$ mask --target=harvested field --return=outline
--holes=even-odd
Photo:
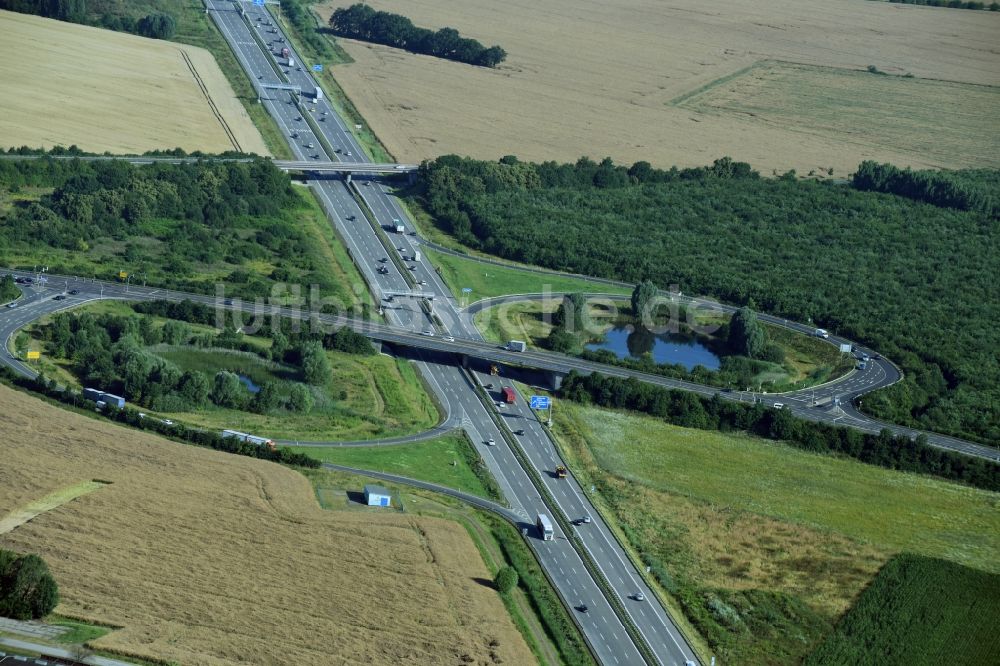
[[[922,118],[940,99],[939,92],[928,93],[920,78],[993,86],[1000,83],[1000,14],[849,0],[830,2],[826,0],[727,0],[709,5],[695,0],[623,0],[614,4],[592,0],[554,0],[550,2],[463,0],[460,12],[447,0],[412,3],[397,0],[374,0],[373,7],[403,13],[423,27],[453,26],[464,35],[506,48],[509,58],[494,71],[347,40],[340,41],[357,63],[335,67],[334,75],[379,136],[399,160],[414,161],[452,152],[491,160],[508,153],[530,160],[575,161],[581,154],[628,163],[644,159],[658,166],[705,164],[724,154],[749,162],[765,173],[795,168],[799,174],[834,168],[834,177],[844,177],[866,158],[904,165],[956,167],[996,165],[996,107],[982,108],[979,95],[960,87],[938,112],[943,124],[958,114],[961,142],[926,147],[916,137],[897,143],[898,131],[924,126]],[[815,127],[815,119],[839,112],[830,106],[826,77],[797,80],[798,94],[782,112],[792,117],[752,116],[735,106],[726,112],[673,105],[676,99],[767,60],[861,71],[872,65],[892,75],[911,73],[919,80],[899,78],[899,92],[876,119],[866,119],[865,132],[855,133],[848,119]],[[844,94],[880,95],[888,77],[869,75]],[[772,106],[785,103],[781,86],[760,91]],[[962,149],[972,130],[982,149],[966,154]],[[320,10],[324,17],[349,0],[337,0]]]
[[[0,146],[44,147],[77,145],[83,150],[96,152],[133,153],[179,147],[189,151],[220,152],[230,150],[268,154],[261,137],[212,56],[203,49],[0,10],[0,38],[10,54],[15,54],[0,71],[0,90],[4,90],[0,111]]]
[[[467,533],[456,523],[383,511],[324,512],[318,506],[308,480],[297,472],[266,462],[188,446],[65,412],[0,386],[0,427],[5,435],[0,480],[0,516],[70,485],[96,478],[112,483],[47,512],[0,537],[0,547],[43,555],[61,586],[59,614],[123,627],[92,642],[94,646],[130,655],[194,665],[315,663],[320,664],[383,664],[494,663],[494,656],[509,664],[532,663],[532,657],[495,591],[476,581],[491,577]]]

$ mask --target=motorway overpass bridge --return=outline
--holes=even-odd
[[[420,168],[418,164],[351,162],[337,162],[313,160],[271,160],[276,167],[285,171],[344,174],[412,174]],[[55,159],[62,160],[103,161],[119,160],[138,165],[145,165],[157,163],[174,164],[196,163],[201,161],[250,162],[259,157],[206,157],[194,156],[180,157],[158,156],[120,156],[108,155],[96,156],[60,155],[56,156],[42,155],[10,155],[0,155],[0,159],[11,160]]]

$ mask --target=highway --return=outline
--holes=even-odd
[[[367,180],[312,180],[310,184],[383,309],[388,322],[407,331],[404,335],[441,334],[473,342],[481,339],[470,319],[459,314],[456,302],[427,261],[413,261],[418,245],[409,233],[395,233],[395,227],[409,222],[399,205],[382,184]],[[558,535],[554,541],[528,540],[541,564],[579,626],[597,659],[604,664],[639,664],[645,661],[641,652],[571,542]],[[529,475],[507,446],[487,446],[486,440],[504,441],[485,405],[472,389],[468,375],[457,367],[424,359],[416,364],[453,418],[458,415],[512,508],[524,521],[521,528],[531,533],[535,514],[552,512],[542,500]],[[317,87],[307,66],[268,12],[247,4],[245,17],[228,2],[205,0],[210,13],[251,78],[261,85],[290,84],[311,92]],[[327,99],[303,95],[296,104],[287,93],[272,94],[262,87],[261,99],[300,160],[360,162],[371,161]],[[658,664],[682,664],[696,659],[688,644],[667,638],[677,631],[670,621],[667,628],[660,623],[640,628]],[[407,293],[414,287],[435,296],[430,300],[387,298],[390,293]],[[277,54],[288,47],[295,64],[289,67]],[[627,560],[622,552],[618,562],[604,563],[608,568],[621,567]],[[576,613],[572,608],[586,603],[588,613]],[[372,220],[360,209],[359,200],[372,213]],[[649,605],[658,605],[655,595],[648,595]],[[440,324],[423,310],[432,309]],[[616,590],[617,595],[625,597],[632,591]]]
[[[639,640],[653,653],[655,662],[667,666],[699,661],[686,641],[572,475],[559,480],[550,473],[560,461],[557,449],[522,397],[511,406],[481,399],[476,387],[499,381],[440,360],[442,355],[426,353],[415,364],[448,413],[440,427],[463,426],[500,486],[511,512],[601,664],[640,664],[646,661],[626,625],[635,625]],[[408,229],[398,234],[392,229],[409,221],[386,186],[367,177],[344,179],[315,179],[307,181],[383,309],[387,325],[332,315],[318,316],[325,325],[349,325],[376,340],[407,347],[536,368],[563,375],[571,370],[629,376],[655,384],[735,400],[779,400],[798,416],[866,429],[899,428],[873,422],[846,405],[821,409],[813,405],[836,396],[847,399],[898,380],[900,374],[888,360],[869,363],[869,368],[812,391],[783,394],[778,398],[747,393],[719,393],[718,389],[545,352],[511,352],[484,341],[472,323],[472,310],[462,310],[428,262],[412,260],[423,242]],[[326,98],[312,102],[315,84],[308,69],[271,16],[255,6],[246,5],[246,20],[230,1],[205,0],[211,16],[256,86],[292,84],[305,91],[297,102],[288,92],[260,88],[262,103],[290,144],[296,163],[366,163],[369,158]],[[0,311],[0,335],[7,343],[16,330],[41,315],[98,298],[193,300],[247,315],[256,311],[255,305],[233,299],[231,306],[214,297],[69,278],[50,277],[47,284],[27,287],[19,305]],[[565,516],[570,522],[590,515],[591,522],[571,526],[598,573],[592,573],[570,535],[554,520],[555,538],[549,542],[537,538],[534,522],[538,513]],[[997,451],[966,442],[937,440],[939,446],[995,457]],[[267,307],[266,312],[303,319],[311,313],[289,308]],[[4,351],[2,362],[29,376],[34,372]],[[432,295],[433,300],[388,296],[416,290]],[[292,49],[293,67],[274,54],[286,47]],[[70,288],[80,292],[56,302],[52,295]],[[531,466],[525,469],[518,458],[517,445]],[[601,588],[602,579],[611,587],[610,600]],[[573,610],[586,603],[588,613]],[[543,488],[536,487],[534,479],[540,477]],[[542,495],[554,498],[549,506]]]

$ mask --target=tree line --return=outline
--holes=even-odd
[[[171,39],[176,33],[177,23],[175,17],[170,13],[158,11],[137,18],[109,13],[96,13],[88,10],[87,0],[0,0],[0,9],[41,16],[67,22],[82,24],[135,34],[156,39]]]
[[[49,614],[59,602],[58,586],[47,565],[42,558],[34,554],[21,554],[0,548],[0,616],[21,620],[36,620]]]
[[[927,205],[898,195],[864,191],[850,186],[785,177],[764,180],[745,164],[724,158],[704,168],[660,170],[641,162],[628,167],[583,158],[574,164],[526,163],[509,156],[493,163],[447,155],[422,165],[416,193],[439,227],[472,248],[522,263],[633,282],[649,280],[661,285],[678,284],[684,292],[713,296],[723,301],[826,328],[869,345],[902,367],[905,380],[863,398],[862,410],[883,419],[987,443],[1000,442],[1000,331],[1000,303],[990,276],[1000,272],[1000,229],[984,211]],[[945,176],[963,182],[988,183],[979,172],[957,171]]]
[[[333,33],[338,36],[366,41],[404,49],[412,52],[484,67],[494,67],[506,58],[506,52],[499,46],[486,47],[475,39],[461,37],[457,30],[447,27],[435,31],[415,26],[409,18],[398,14],[377,10],[367,5],[359,3],[345,8],[339,8],[333,12],[329,23]]]
[[[137,409],[127,406],[122,410],[110,405],[102,413],[104,417],[116,422],[197,445],[235,454],[263,459],[287,465],[315,468],[322,466],[320,461],[305,454],[293,452],[283,448],[271,449],[229,437],[222,437],[219,432],[188,427],[180,423],[168,424],[159,419],[144,418]],[[17,374],[7,366],[1,366],[0,371],[0,380],[14,386],[76,408],[91,408],[93,403],[83,398],[81,392],[65,387],[60,387],[54,379],[50,379],[41,374],[33,378],[26,378]]]
[[[852,186],[859,190],[889,193],[941,207],[979,211],[994,217],[1000,217],[1000,201],[997,197],[1000,190],[1000,171],[985,169],[951,172],[930,170],[914,171],[908,168],[901,169],[890,164],[881,164],[871,161],[864,161],[851,179]]]
[[[979,10],[1000,11],[1000,3],[996,2],[992,2],[988,4],[977,0],[886,0],[891,3],[920,5],[927,6]]]
[[[895,436],[886,429],[875,435],[848,428],[798,419],[787,410],[775,410],[758,403],[751,405],[724,400],[716,395],[709,398],[686,391],[668,389],[641,382],[633,378],[626,379],[595,374],[582,376],[573,371],[564,379],[560,391],[561,397],[582,403],[643,412],[680,426],[710,430],[741,431],[769,439],[784,441],[797,448],[824,454],[841,455],[886,468],[931,475],[993,491],[1000,490],[1000,465],[993,462],[931,447],[923,434],[914,441],[905,436]]]

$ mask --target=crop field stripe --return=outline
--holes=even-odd
[[[776,61],[764,60],[755,63],[749,66],[741,68],[733,72],[680,95],[672,99],[665,104],[668,106],[678,106],[691,99],[718,86],[738,78],[754,70]]]
[[[0,520],[0,535],[5,534],[26,523],[41,514],[54,509],[77,498],[95,491],[105,486],[107,482],[93,480],[79,483],[54,492],[21,508],[14,510]]]

